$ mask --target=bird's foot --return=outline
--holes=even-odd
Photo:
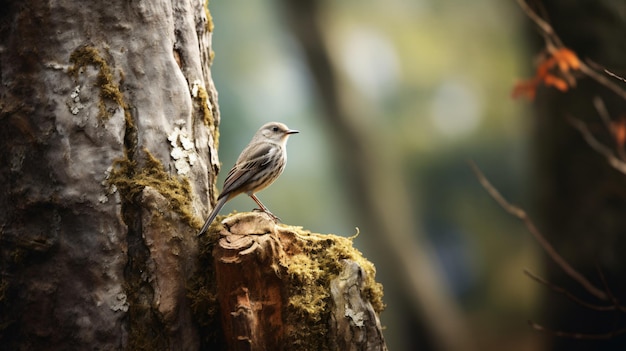
[[[262,212],[266,214],[276,223],[277,223],[281,222],[280,218],[275,215],[268,210],[266,209],[255,208],[254,210],[253,208],[253,212]]]

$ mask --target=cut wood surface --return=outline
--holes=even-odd
[[[314,234],[300,228],[275,223],[262,213],[240,213],[212,226],[209,235],[218,235],[213,251],[220,319],[228,350],[386,350],[378,315],[384,307],[382,303],[382,287],[374,281],[375,269],[352,245],[352,239],[328,234]]]

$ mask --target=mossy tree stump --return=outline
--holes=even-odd
[[[214,303],[218,305],[216,309],[210,309],[222,332],[227,350],[386,350],[378,315],[384,307],[382,301],[382,287],[374,281],[375,269],[352,245],[352,239],[332,235],[314,234],[300,228],[275,223],[262,213],[244,213],[234,215],[212,225],[204,245],[204,256],[212,256],[212,266],[205,272],[209,276],[205,282],[215,279]],[[207,312],[199,309],[200,314]]]

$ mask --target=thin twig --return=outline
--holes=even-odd
[[[518,3],[527,16],[537,25],[546,41],[546,48],[550,53],[560,49],[565,48],[565,46],[556,33],[550,23],[545,20],[536,13],[528,4],[525,0],[517,0]],[[626,81],[625,79],[605,69],[601,70],[608,75],[597,72],[592,66],[600,66],[598,65],[588,65],[581,61],[579,69],[580,71],[600,84],[606,87],[622,98],[626,100],[626,89],[622,88],[613,81],[608,78],[607,75],[622,81]]]
[[[609,286],[605,276],[603,272],[600,267],[596,264],[596,269],[598,273],[603,285],[606,292],[609,298],[609,300],[617,310],[624,312],[626,312],[626,306],[622,306],[620,303],[619,299],[612,293],[612,291]]]
[[[611,305],[598,305],[589,303],[577,297],[573,294],[564,288],[551,283],[540,277],[525,269],[523,270],[524,274],[533,280],[549,288],[556,293],[564,295],[571,300],[576,303],[584,307],[592,310],[601,311],[614,311],[620,309],[621,311],[621,306]]]
[[[620,76],[615,73],[614,73],[603,66],[597,63],[590,59],[587,59],[587,64],[594,69],[598,71],[602,71],[608,75],[622,82],[626,83],[626,78]]]
[[[623,99],[626,100],[626,90],[622,88],[616,84],[606,76],[596,71],[589,66],[580,61],[580,71],[600,84],[605,86],[616,94]]]
[[[605,68],[604,67],[603,72],[604,72],[608,75],[612,77],[625,83],[626,83],[626,78],[620,76],[612,72]]]
[[[605,126],[615,141],[616,143],[616,151],[619,159],[626,162],[626,152],[623,146],[623,140],[620,141],[620,136],[618,136],[618,129],[614,125],[611,119],[611,117],[602,98],[596,95],[593,99],[593,104]]]
[[[610,332],[604,333],[593,334],[589,333],[578,333],[561,331],[553,330],[547,328],[532,321],[528,321],[529,326],[537,331],[543,332],[559,337],[563,337],[582,340],[605,340],[613,338],[616,336],[626,333],[626,328],[618,329]]]
[[[615,134],[610,115],[602,98],[598,96],[593,97],[593,104],[601,119],[608,131],[613,135]]]
[[[585,124],[581,121],[577,119],[573,118],[568,118],[569,123],[576,129],[579,131],[589,146],[594,150],[603,156],[604,156],[608,163],[610,165],[617,170],[622,173],[626,175],[626,163],[618,158],[613,152],[613,151],[598,141],[589,130]]]
[[[558,36],[550,24],[538,15],[528,4],[525,0],[518,0],[519,5],[529,18],[538,26],[547,42],[548,46],[553,46],[562,47],[563,44]]]
[[[524,210],[509,203],[487,179],[474,162],[469,161],[470,166],[483,187],[496,202],[507,212],[521,220],[526,226],[529,231],[552,260],[569,276],[577,282],[591,294],[601,300],[607,301],[607,294],[594,285],[568,263],[554,248],[544,237]]]

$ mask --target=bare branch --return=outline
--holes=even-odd
[[[622,132],[620,126],[616,127],[615,123],[613,122],[604,102],[598,95],[593,98],[593,103],[595,108],[604,124],[607,129],[611,134],[616,143],[616,151],[619,159],[626,162],[626,151],[623,146],[623,136],[618,135]]]
[[[593,99],[593,104],[601,119],[608,131],[612,134],[614,134],[614,127],[613,129],[611,118],[609,113],[604,102],[601,97],[597,96],[596,95]]]
[[[600,84],[605,86],[616,94],[623,99],[626,100],[626,91],[616,84],[606,76],[596,71],[586,64],[582,62],[580,64],[580,71]],[[603,71],[607,72],[606,70]]]
[[[612,291],[609,286],[605,276],[603,272],[600,267],[596,265],[596,269],[598,273],[603,284],[605,290],[609,298],[609,301],[612,302],[613,306],[618,310],[622,312],[626,312],[626,306],[622,306],[620,303],[619,299],[612,293]]]
[[[560,39],[550,24],[538,15],[528,4],[525,0],[518,0],[518,3],[522,9],[526,14],[538,27],[541,31],[544,38],[547,41],[548,47],[562,47],[564,46]]]
[[[540,325],[532,321],[528,321],[530,327],[537,331],[543,332],[559,337],[569,338],[583,340],[605,340],[613,338],[616,336],[626,333],[626,328],[618,329],[610,332],[597,334],[579,333],[561,331],[551,330]]]
[[[618,158],[613,152],[613,151],[598,141],[589,130],[585,124],[581,121],[577,119],[573,118],[568,118],[569,123],[576,129],[579,131],[589,146],[594,150],[603,156],[611,166],[620,172],[626,175],[626,163]]]
[[[593,284],[569,264],[554,248],[544,237],[524,210],[508,202],[499,192],[487,179],[474,162],[469,161],[469,164],[482,186],[497,203],[507,212],[521,220],[526,226],[529,231],[552,260],[569,276],[577,282],[591,294],[601,300],[607,301],[607,294]]]
[[[605,68],[604,67],[603,72],[612,77],[618,80],[620,80],[625,83],[626,83],[626,78],[620,76],[612,72]]]
[[[624,307],[616,305],[598,305],[589,303],[577,297],[573,294],[564,288],[549,282],[542,278],[525,269],[523,270],[524,274],[533,280],[549,288],[556,293],[564,295],[569,299],[578,304],[584,307],[592,310],[601,311],[609,311],[622,310]]]
[[[626,100],[626,90],[618,85],[612,80],[608,78],[611,77],[626,83],[626,79],[615,74],[595,63],[587,59],[588,64],[581,62],[578,68],[582,73],[609,89],[622,98]],[[525,0],[517,0],[518,3],[527,16],[536,24],[540,31],[546,42],[546,47],[547,51],[552,53],[557,50],[565,48],[565,46],[558,36],[549,22],[545,20],[532,9]],[[597,70],[604,72],[602,73],[598,72]]]
[[[590,59],[587,59],[587,64],[594,69],[598,71],[601,71],[614,78],[622,82],[626,83],[626,78],[620,76],[607,69],[603,66],[595,62]]]

